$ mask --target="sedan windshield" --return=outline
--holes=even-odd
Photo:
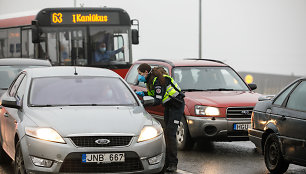
[[[2,90],[8,89],[8,88],[19,72],[26,68],[41,67],[39,66],[0,66],[0,81],[1,81],[0,85],[0,89],[4,89]]]
[[[245,91],[249,90],[248,88],[238,75],[231,68],[227,67],[176,67],[173,72],[173,76],[175,80],[178,84],[182,90],[189,91]]]
[[[85,106],[108,105],[136,105],[137,103],[134,97],[131,92],[125,84],[119,78],[101,77],[86,77],[57,77],[37,78],[33,79],[31,87],[30,92],[29,106],[39,106],[43,107],[54,106]]]

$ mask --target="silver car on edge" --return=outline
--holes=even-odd
[[[46,68],[25,69],[18,75],[1,99],[2,107],[0,116],[1,130],[0,162],[4,162],[3,157],[8,156],[16,162],[14,166],[16,173],[157,173],[161,171],[164,165],[165,157],[165,141],[162,126],[146,112],[140,101],[125,81],[118,75],[111,70],[85,67],[50,67]],[[143,100],[145,102],[152,103],[152,98]]]

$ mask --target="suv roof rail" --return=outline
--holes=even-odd
[[[188,58],[184,60],[199,60],[210,61],[219,63],[226,64],[223,62],[218,60],[212,59],[206,59],[192,58]]]
[[[163,59],[139,59],[136,61],[155,61],[164,62],[170,64],[171,66],[175,66],[172,61]]]

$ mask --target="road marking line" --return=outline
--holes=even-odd
[[[178,169],[177,172],[177,173],[182,174],[194,174],[192,173]]]

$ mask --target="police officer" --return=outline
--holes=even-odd
[[[140,91],[136,91],[136,94],[140,96],[148,95],[154,97],[154,105],[163,104],[164,108],[164,115],[165,129],[164,129],[166,144],[166,171],[171,172],[175,172],[177,169],[178,160],[177,157],[177,143],[176,136],[177,128],[182,117],[184,112],[184,107],[185,103],[183,97],[184,99],[184,95],[181,91],[180,88],[177,84],[166,72],[162,67],[158,67],[151,69],[150,65],[143,63],[138,68],[138,81],[146,83],[147,88],[147,92]]]

